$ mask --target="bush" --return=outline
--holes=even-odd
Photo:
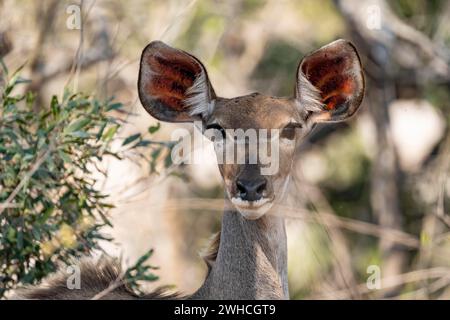
[[[116,135],[123,122],[110,114],[123,111],[122,105],[111,100],[102,102],[94,98],[80,94],[70,94],[67,90],[61,100],[53,95],[49,108],[43,108],[38,112],[33,109],[34,99],[32,92],[13,96],[13,88],[25,81],[16,74],[5,84],[0,102],[0,299],[9,290],[19,284],[32,284],[55,270],[59,262],[68,262],[72,258],[87,254],[93,249],[99,248],[97,243],[99,239],[107,239],[99,230],[105,225],[110,225],[106,214],[112,206],[106,201],[107,195],[101,193],[94,187],[95,181],[91,174],[97,163],[107,156],[122,157],[121,152],[112,150],[111,143],[117,139]],[[153,144],[138,134],[127,138],[122,143],[128,148],[136,148]],[[164,148],[164,144],[153,145],[153,154]],[[139,279],[154,279],[154,275],[147,277],[138,272]]]

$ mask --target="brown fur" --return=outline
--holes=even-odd
[[[67,288],[67,283],[68,275],[61,270],[44,281],[40,286],[36,287],[30,286],[21,288],[16,291],[13,299],[61,300],[80,300],[91,299],[108,288],[117,281],[122,274],[122,270],[119,262],[115,259],[103,258],[96,264],[92,260],[84,259],[78,264],[80,268],[81,283],[80,290],[74,289],[71,290]],[[183,298],[179,293],[169,293],[163,288],[159,288],[152,292],[141,296],[136,295],[127,285],[123,280],[116,288],[100,299],[112,300],[147,299],[172,299]]]

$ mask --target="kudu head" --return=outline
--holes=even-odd
[[[208,137],[213,137],[216,152],[222,161],[218,161],[228,197],[239,212],[247,219],[257,219],[266,213],[282,196],[289,179],[295,148],[316,123],[342,121],[353,115],[361,103],[364,91],[364,79],[359,57],[354,46],[346,40],[337,40],[308,55],[300,62],[296,74],[296,83],[293,97],[285,98],[274,97],[256,93],[229,99],[217,96],[209,80],[205,67],[197,58],[181,50],[175,49],[159,41],[151,42],[143,51],[141,58],[138,85],[139,96],[143,106],[152,116],[162,121],[173,122],[193,122],[198,121]],[[262,140],[270,151],[271,161],[277,162],[277,170],[267,175],[262,172],[267,164],[260,161],[248,161],[262,144]],[[223,161],[223,155],[238,144],[247,146],[243,155],[244,161],[239,162],[233,155],[230,161]],[[256,135],[257,149],[254,142],[249,142],[251,130],[267,133],[265,140],[261,134]],[[245,132],[243,141],[237,132]],[[271,148],[276,141],[277,149]]]

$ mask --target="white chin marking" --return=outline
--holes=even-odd
[[[250,220],[254,220],[258,219],[264,215],[272,206],[272,202],[267,198],[262,198],[255,201],[251,201],[243,200],[237,197],[232,197],[231,201],[238,211],[243,215],[245,219]]]

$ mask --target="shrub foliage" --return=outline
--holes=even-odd
[[[69,262],[71,258],[87,254],[94,249],[98,249],[98,239],[108,239],[99,230],[105,225],[111,225],[106,215],[112,206],[108,203],[106,194],[102,194],[95,186],[96,182],[92,175],[93,171],[99,172],[98,163],[106,156],[121,158],[124,148],[114,151],[111,143],[118,139],[117,134],[124,121],[114,116],[124,112],[121,104],[111,101],[100,101],[94,98],[80,94],[70,94],[67,90],[62,98],[53,96],[49,107],[36,111],[33,93],[13,94],[15,87],[24,81],[15,73],[6,83],[1,93],[0,108],[0,299],[10,289],[14,288],[17,284],[32,284],[54,271],[60,262]],[[122,144],[127,149],[148,146],[153,143],[137,134],[125,139]],[[135,273],[136,279],[153,280],[153,275],[144,275],[150,270],[145,268]],[[165,144],[154,144],[151,154],[160,153]],[[127,282],[134,283],[131,277]],[[152,126],[151,133],[156,131]]]

